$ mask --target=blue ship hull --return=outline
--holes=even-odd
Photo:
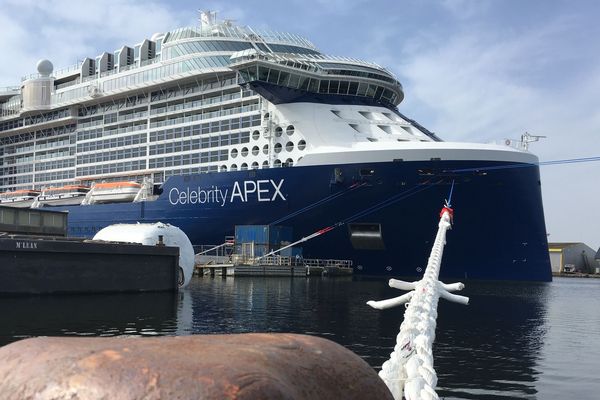
[[[69,212],[69,236],[89,237],[110,224],[160,221],[177,226],[184,230],[194,245],[223,243],[224,237],[234,235],[235,225],[252,224],[269,224],[281,220],[278,224],[292,227],[295,241],[326,227],[338,224],[335,229],[302,244],[304,258],[332,258],[353,260],[356,274],[411,277],[422,275],[437,228],[440,210],[454,179],[453,204],[455,208],[455,224],[449,233],[441,271],[441,279],[471,279],[551,281],[551,274],[538,167],[483,169],[487,166],[503,166],[503,163],[480,161],[440,161],[394,162],[278,168],[172,177],[163,185],[161,194],[156,201],[65,207]],[[349,222],[381,225],[381,236],[374,249],[358,249],[350,240]],[[487,172],[450,172],[475,166]]]

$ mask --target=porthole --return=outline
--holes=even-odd
[[[248,167],[247,163],[243,163],[242,165],[241,163],[240,170],[243,171],[248,169]]]
[[[258,130],[254,130],[252,133],[252,136],[253,140],[258,140],[260,137],[260,132]]]
[[[264,169],[269,167],[269,165],[268,161],[265,160],[264,162],[263,160],[262,167]]]
[[[274,167],[281,167],[282,164],[280,160],[278,159],[277,158],[274,162]]]
[[[231,152],[231,156],[232,158],[236,158],[238,154],[238,150],[236,149],[232,149]]]
[[[222,165],[220,168],[221,173],[222,172],[226,172],[227,171],[227,167],[226,165]]]
[[[289,125],[286,129],[286,134],[289,136],[293,135],[295,131],[295,127],[293,125]]]
[[[276,143],[274,147],[275,154],[276,153],[280,153],[282,151],[282,147],[281,143]]]
[[[294,147],[294,146],[293,142],[290,141],[286,143],[286,151],[290,152],[293,151]]]
[[[246,157],[247,156],[249,151],[247,147],[243,147],[241,151],[241,155],[244,157]]]
[[[264,145],[262,150],[264,154],[268,154],[269,150],[269,146],[270,145],[266,144]]]
[[[258,169],[259,167],[259,166],[258,162],[253,162],[251,166],[252,169]]]
[[[254,146],[252,149],[252,154],[256,156],[257,155],[258,155],[260,150],[258,146]]]
[[[283,132],[283,129],[279,126],[277,126],[275,130],[275,137],[281,137]]]
[[[305,149],[306,145],[306,144],[305,140],[300,140],[298,143],[298,149],[302,151],[303,150]]]
[[[232,164],[230,168],[231,171],[237,171],[237,166],[236,164]]]
[[[293,160],[294,159],[288,158],[285,163],[285,165],[289,167],[293,166],[294,163]]]
[[[268,121],[270,117],[270,114],[269,113],[265,113],[263,119],[266,121]]]

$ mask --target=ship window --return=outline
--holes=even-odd
[[[270,83],[277,84],[280,71],[271,69],[267,81]]]
[[[227,167],[226,165],[222,165],[220,168],[221,172],[225,172],[227,171]]]
[[[387,113],[385,112],[381,114],[385,115],[384,116],[393,121],[395,120],[392,116],[392,114],[391,113]]]
[[[339,92],[339,94],[346,95],[348,91],[348,82],[346,81],[340,81]]]
[[[258,146],[254,146],[252,149],[252,154],[256,156],[256,154],[257,156],[260,150]]]
[[[295,89],[298,88],[299,82],[300,79],[298,75],[292,74],[290,76],[290,81],[288,86]]]
[[[304,140],[300,140],[298,143],[298,149],[302,151],[303,150],[305,149],[306,145],[306,141]]]
[[[367,141],[368,140],[371,142],[377,142],[378,140],[377,138],[367,137]]]
[[[293,166],[294,162],[293,164],[293,159],[289,158],[288,158],[285,163],[285,167],[286,166],[290,167]]]
[[[289,136],[293,135],[295,131],[295,127],[293,125],[289,125],[286,129],[286,134]]]
[[[291,141],[286,143],[286,151],[290,152],[293,151],[294,147],[293,141],[292,143]]]
[[[359,115],[360,114],[365,118],[369,120],[376,120],[371,112],[363,111],[359,111]]]
[[[237,171],[237,166],[236,164],[232,164],[230,168],[232,172],[233,171]]]
[[[248,169],[248,167],[247,163],[243,163],[242,165],[241,163],[240,170],[243,171]]]
[[[327,80],[322,80],[324,81],[320,81],[319,92],[320,93],[327,93],[329,89],[329,81]]]
[[[248,154],[248,149],[247,147],[243,147],[241,151],[241,155],[244,157],[246,157]]]
[[[274,167],[281,167],[282,165],[281,160],[277,159],[274,162]]]
[[[282,147],[281,143],[277,143],[276,145],[275,143],[274,149],[275,153],[280,153],[282,151]]]
[[[279,77],[278,84],[282,86],[287,86],[290,74],[286,72],[282,71],[281,70]]]
[[[379,128],[388,134],[392,134],[392,130],[390,126],[386,125],[377,125]]]
[[[260,132],[258,130],[254,130],[252,134],[253,141],[254,140],[258,140],[260,137]]]
[[[350,82],[349,85],[349,89],[348,94],[351,95],[356,95],[357,93],[358,87],[358,83],[356,82]]]
[[[258,80],[266,82],[269,74],[269,69],[265,67],[260,66],[259,68],[258,75]]]
[[[259,166],[258,162],[253,162],[251,168],[254,169],[258,169],[259,167]]]
[[[236,149],[232,149],[231,152],[231,156],[232,158],[236,158],[238,154],[238,150]]]
[[[283,129],[279,126],[277,126],[275,130],[275,136],[277,137],[281,137],[283,132]]]
[[[264,162],[263,160],[262,167],[264,169],[269,167],[269,165],[268,161],[265,160]]]
[[[356,131],[360,133],[362,133],[359,128],[359,125],[355,124],[350,124],[348,125]]]

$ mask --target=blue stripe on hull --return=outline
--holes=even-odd
[[[299,239],[320,229],[348,218],[383,201],[418,188],[419,192],[407,198],[390,204],[355,221],[381,224],[385,250],[355,250],[350,242],[348,226],[343,226],[303,244],[304,257],[353,259],[356,274],[395,276],[419,276],[424,268],[437,229],[438,213],[448,192],[452,177],[442,171],[502,164],[497,162],[475,162],[428,161],[424,162],[396,162],[327,166],[280,168],[172,177],[163,186],[163,192],[158,200],[150,202],[69,207],[69,234],[73,236],[91,236],[102,227],[119,222],[168,222],[183,229],[194,244],[221,244],[225,236],[234,234],[235,224],[267,224],[305,208],[332,194],[344,191],[343,195],[280,223],[294,228],[294,239]],[[552,280],[542,204],[538,167],[501,169],[481,173],[453,174],[456,181],[453,197],[456,224],[449,233],[441,273],[442,278],[542,281]],[[335,183],[334,168],[341,168],[343,181]],[[359,189],[347,190],[355,182],[364,183]],[[361,176],[361,170],[374,170],[372,176]]]

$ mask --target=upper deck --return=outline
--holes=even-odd
[[[343,94],[365,96],[370,89],[368,83],[372,84],[373,95],[382,86],[378,98],[386,88],[384,99],[395,106],[403,99],[402,87],[395,77],[384,68],[375,64],[355,59],[327,56],[323,54],[308,39],[289,33],[255,29],[245,26],[238,26],[227,20],[218,22],[213,13],[202,13],[201,26],[181,28],[162,34],[156,34],[132,47],[124,46],[113,52],[105,52],[94,58],[85,58],[81,63],[53,72],[51,63],[45,62],[49,70],[23,77],[21,86],[0,92],[0,121],[14,119],[33,111],[48,111],[81,104],[91,104],[120,97],[137,89],[167,84],[188,78],[230,73],[232,64],[236,64],[235,71],[242,62],[251,62],[252,55],[262,55],[262,59],[278,64],[283,68],[295,68],[316,77],[320,75],[335,75],[335,81],[354,88],[352,83],[367,79],[363,90],[352,90]],[[311,85],[299,89],[311,91],[316,81]]]

